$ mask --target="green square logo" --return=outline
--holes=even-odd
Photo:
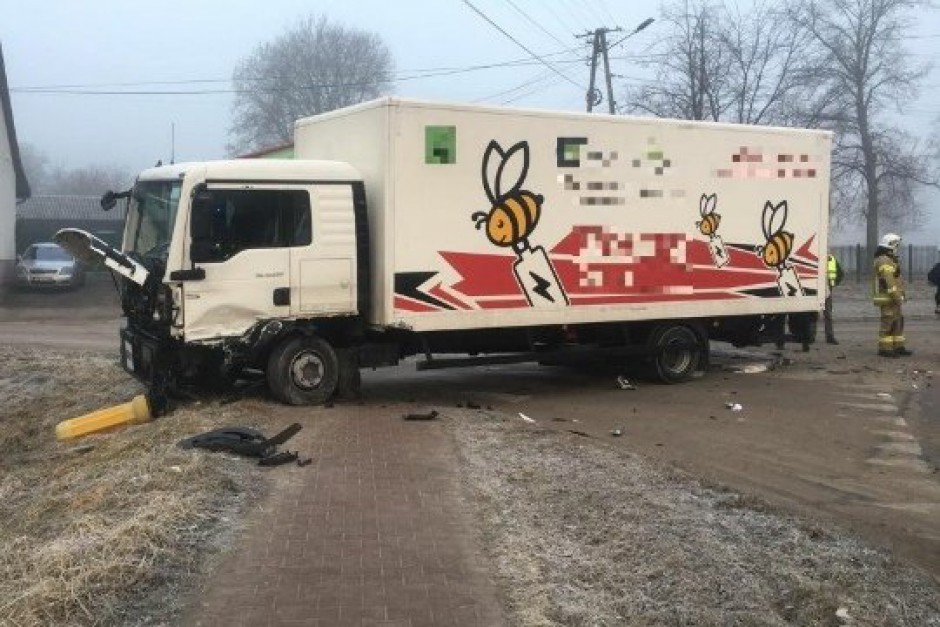
[[[456,164],[456,126],[427,126],[425,129],[425,164]]]

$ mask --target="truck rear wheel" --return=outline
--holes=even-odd
[[[315,405],[325,403],[334,393],[338,384],[339,368],[337,356],[331,345],[319,337],[297,336],[285,340],[272,351],[268,361],[266,373],[269,388],[273,396],[284,403],[292,405]]]
[[[653,352],[652,359],[652,366],[657,377],[665,383],[678,383],[690,380],[694,375],[705,363],[707,348],[703,348],[703,341],[691,327],[681,324],[667,325],[656,326],[651,333],[649,343],[650,348]]]

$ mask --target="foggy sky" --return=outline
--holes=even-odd
[[[46,0],[30,3],[13,0],[0,0],[0,32],[19,141],[34,145],[56,165],[70,168],[93,164],[113,164],[134,171],[171,159],[171,125],[175,125],[175,161],[224,158],[232,94],[138,95],[43,94],[16,92],[17,88],[76,85],[96,89],[151,91],[230,90],[232,69],[259,44],[275,38],[298,19],[311,13],[378,33],[390,47],[399,76],[412,76],[422,69],[499,63],[529,56],[460,1],[372,0],[266,0],[132,2],[127,0]],[[514,97],[513,106],[582,111],[589,70],[583,63],[558,63],[559,67],[578,87],[537,64],[396,82],[396,95],[454,102],[499,104]],[[544,33],[501,0],[474,0],[474,4],[529,48],[546,55],[579,44],[573,35],[601,26],[621,26],[629,30],[648,17],[659,17],[659,2],[610,0],[515,0],[516,4],[552,35]],[[940,112],[940,74],[936,69],[927,77],[921,98],[908,106],[903,116],[914,131],[925,135]],[[940,15],[933,11],[920,15],[908,47],[918,61],[940,58]],[[655,23],[611,52],[615,57],[644,53],[666,25]],[[932,223],[922,233],[910,234],[908,241],[940,242],[940,194],[932,194]],[[615,85],[649,76],[627,59],[613,59],[613,71],[626,77],[615,81]],[[161,85],[120,86],[116,84],[199,79],[216,82]],[[546,77],[525,89],[503,93],[540,76]],[[576,53],[560,58],[574,60]]]

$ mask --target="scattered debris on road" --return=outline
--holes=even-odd
[[[739,412],[743,410],[743,405],[739,403],[729,401],[725,404],[726,408],[734,412]]]
[[[296,461],[300,458],[297,452],[277,451],[277,447],[285,443],[303,428],[299,423],[294,423],[270,438],[266,438],[260,431],[246,427],[223,427],[181,440],[178,444],[183,449],[201,448],[214,452],[227,452],[246,457],[257,458],[259,466],[277,466]]]
[[[616,380],[618,385],[620,389],[627,390],[636,390],[637,386],[629,380],[624,377],[625,376],[619,375]]]

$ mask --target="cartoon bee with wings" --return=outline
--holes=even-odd
[[[793,251],[794,239],[794,233],[784,230],[788,215],[788,203],[784,200],[775,205],[769,201],[765,203],[762,214],[761,223],[763,234],[766,240],[764,245],[757,248],[756,252],[768,268],[775,268],[778,272],[778,285],[781,296],[803,296],[803,291],[797,275],[789,259]]]
[[[716,213],[717,205],[717,194],[710,195],[702,194],[700,200],[700,213],[702,220],[695,223],[701,234],[709,238],[709,247],[715,266],[720,268],[728,264],[730,257],[721,237],[716,233],[721,220],[721,215]]]
[[[550,307],[570,304],[568,298],[543,246],[531,247],[529,239],[539,222],[545,197],[522,188],[529,169],[529,147],[527,142],[521,141],[505,150],[494,140],[489,143],[484,152],[482,164],[482,182],[485,193],[492,207],[487,211],[479,211],[472,214],[471,218],[477,230],[484,229],[488,240],[497,247],[512,249],[518,257],[513,265],[513,272],[530,306]],[[512,183],[507,189],[505,182]]]

